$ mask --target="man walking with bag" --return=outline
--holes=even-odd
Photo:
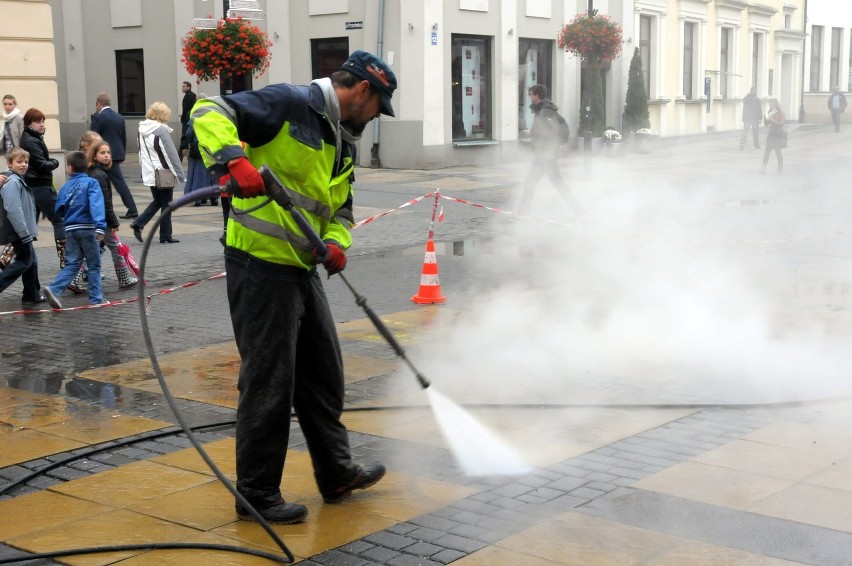
[[[832,92],[828,99],[828,109],[830,110],[834,126],[834,131],[835,133],[839,132],[840,128],[841,115],[845,110],[847,106],[847,102],[844,94],[839,91],[839,87],[835,85],[832,89]]]
[[[558,108],[548,97],[547,87],[540,84],[531,86],[528,92],[531,101],[530,108],[535,116],[532,127],[529,132],[532,144],[533,156],[531,166],[524,183],[524,192],[518,210],[519,214],[528,214],[536,186],[546,175],[562,197],[570,207],[575,215],[583,214],[582,208],[563,181],[558,160],[562,141],[560,133],[561,129],[561,117],[558,112]]]

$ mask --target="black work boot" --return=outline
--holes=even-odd
[[[288,503],[282,498],[268,507],[262,508],[255,507],[259,513],[267,522],[275,524],[294,524],[302,521],[308,516],[308,511],[306,507],[300,504]],[[248,509],[237,503],[235,506],[239,519],[247,521],[256,521],[255,517],[249,513]]]
[[[353,490],[358,489],[365,489],[371,487],[384,477],[386,470],[383,464],[376,462],[363,466],[359,466],[359,472],[354,479],[344,486],[332,491],[322,493],[323,499],[325,503],[339,503],[351,496]]]

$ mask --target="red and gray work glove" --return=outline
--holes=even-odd
[[[322,262],[326,270],[329,277],[344,270],[347,262],[347,258],[342,248],[337,243],[326,243],[327,253]]]
[[[224,187],[227,192],[239,198],[250,198],[265,194],[265,187],[264,182],[259,172],[250,162],[246,157],[238,157],[228,162],[227,166],[230,173],[219,178],[219,184]]]

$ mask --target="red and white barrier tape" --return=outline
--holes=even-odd
[[[433,192],[417,197],[393,209],[390,209],[362,220],[354,224],[351,229],[354,229],[395,212],[435,195],[438,191],[433,191]]]
[[[351,228],[354,229],[407,207],[417,203],[427,198],[435,196],[438,198],[454,202],[488,210],[500,214],[504,214],[516,219],[526,219],[563,226],[572,226],[572,224],[565,223],[547,219],[524,215],[514,212],[495,207],[490,207],[482,204],[476,203],[455,197],[449,197],[443,194],[442,194],[439,189],[410,200],[396,208],[390,209],[355,223]]]
[[[18,314],[37,314],[63,312],[68,312],[91,309],[110,307],[138,302],[139,298],[135,296],[131,298],[112,301],[104,304],[96,305],[83,305],[58,309],[53,308],[47,309],[25,309],[0,312],[0,316]],[[207,278],[189,282],[168,289],[164,289],[150,295],[146,295],[146,312],[150,307],[152,301],[155,296],[170,294],[178,290],[194,286],[200,283],[225,277],[226,273],[222,272]]]

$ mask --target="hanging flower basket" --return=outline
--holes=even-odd
[[[198,81],[218,80],[223,77],[251,74],[256,78],[265,72],[270,63],[272,43],[266,33],[242,19],[220,20],[217,29],[191,29],[183,39],[182,60],[189,74],[196,76]]]
[[[622,45],[622,27],[605,15],[589,15],[586,11],[576,14],[570,22],[562,27],[557,38],[557,43],[560,48],[581,58],[594,65],[599,65],[611,62],[621,53]]]

